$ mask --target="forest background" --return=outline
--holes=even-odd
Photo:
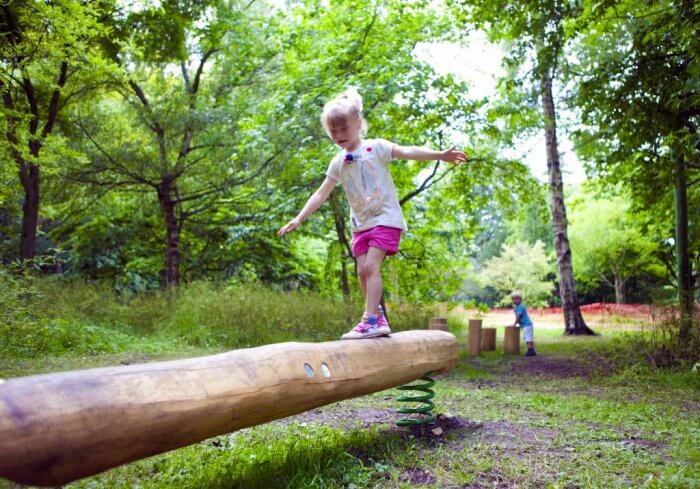
[[[314,294],[332,302],[360,303],[347,223],[348,208],[340,190],[292,237],[280,240],[274,232],[295,214],[322,179],[335,149],[318,121],[326,100],[352,85],[363,95],[370,136],[438,148],[457,144],[472,158],[461,168],[435,162],[394,161],[392,171],[408,226],[400,253],[385,264],[386,299],[395,304],[507,305],[510,290],[522,290],[529,308],[564,305],[567,331],[582,332],[579,304],[606,302],[670,305],[678,314],[676,337],[696,334],[692,321],[700,263],[700,178],[700,64],[699,7],[688,1],[478,2],[175,1],[144,2],[59,0],[52,2],[15,1],[2,3],[0,83],[0,282],[8,336],[33,308],[26,300],[42,301],[39,290],[94,286],[126,304],[144,295],[207,283],[237,291],[246,286]],[[500,52],[502,67],[486,95],[453,71],[438,70],[432,57],[448,44]],[[586,178],[570,184],[562,171],[557,137],[570,142],[570,155],[585,168]],[[547,182],[534,174],[523,151],[534,140],[546,148]]]

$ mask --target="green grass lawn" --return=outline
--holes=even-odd
[[[612,333],[595,337],[571,338],[549,329],[536,332],[538,358],[503,356],[499,349],[474,358],[463,356],[458,367],[436,383],[437,412],[451,414],[455,423],[440,436],[423,436],[394,426],[397,391],[388,391],[331,405],[294,417],[220,437],[131,464],[67,486],[73,488],[118,487],[190,488],[271,487],[546,487],[700,487],[700,374],[689,371],[654,370],[638,365],[622,366],[615,361],[615,353],[630,336]],[[0,375],[7,377],[41,372],[209,354],[222,349],[163,344],[145,339],[141,350],[106,355],[50,357],[31,360],[5,360],[0,363]],[[0,488],[16,487],[10,482],[0,481]]]

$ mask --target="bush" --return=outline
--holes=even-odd
[[[92,324],[85,324],[64,319],[53,319],[43,318],[36,321],[30,322],[0,325],[0,340],[3,344],[2,356],[24,358],[51,355],[61,355],[69,353],[88,355],[103,353],[114,353],[125,350],[135,338],[111,329]]]
[[[358,306],[325,299],[315,294],[300,292],[281,293],[259,285],[226,285],[203,281],[181,287],[171,299],[172,315],[162,332],[168,336],[177,337],[197,346],[210,346],[217,345],[233,348],[253,346],[292,340],[319,341],[337,338],[362,312]]]
[[[232,348],[254,346],[284,341],[325,341],[337,339],[361,317],[362,305],[327,299],[316,294],[301,292],[277,292],[260,285],[226,285],[203,281],[180,287],[176,296],[171,297],[173,315],[163,332],[198,346],[219,345]],[[427,308],[416,306],[399,307],[390,318],[395,331],[409,329],[424,328],[429,314]]]
[[[41,293],[34,286],[31,276],[23,274],[12,274],[3,269],[0,269],[0,324],[12,324],[26,322],[30,322],[36,320],[36,312],[33,307]]]
[[[75,318],[90,323],[97,323],[123,331],[141,334],[152,334],[169,315],[167,291],[155,291],[136,294],[118,294],[108,282],[88,282],[60,278],[55,276],[42,279],[36,285],[46,300],[37,305],[47,317],[60,318]]]
[[[46,296],[37,288],[33,276],[22,274],[12,274],[4,270],[0,270],[0,342],[2,346],[0,357],[29,357],[45,355],[57,355],[73,352],[80,354],[89,354],[122,351],[133,339],[127,335],[100,325],[82,322],[67,318],[51,318],[41,306]]]
[[[6,274],[0,276],[0,299],[5,320],[0,327],[0,341],[4,348],[0,355],[18,357],[45,355],[111,353],[137,348],[147,348],[149,342],[161,345],[174,345],[181,342],[198,347],[221,347],[230,349],[255,346],[285,341],[325,341],[337,339],[361,317],[363,304],[327,299],[317,294],[304,292],[279,292],[258,284],[228,284],[219,282],[201,281],[182,286],[178,289],[149,292],[126,296],[115,294],[114,289],[105,283],[89,283],[52,277],[34,281],[30,278],[19,278]],[[425,328],[431,312],[428,306],[410,305],[393,306],[389,305],[389,318],[395,331]]]
[[[615,360],[619,363],[626,366],[633,365],[653,369],[668,368],[684,370],[692,369],[700,360],[700,322],[696,318],[687,338],[680,339],[680,321],[677,308],[668,307],[651,307],[652,323],[640,334],[627,334]]]

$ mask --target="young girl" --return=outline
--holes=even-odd
[[[360,285],[366,302],[364,315],[359,323],[349,332],[343,335],[342,339],[356,339],[388,335],[392,331],[379,304],[383,291],[381,268],[385,256],[396,254],[402,232],[407,229],[388,165],[393,158],[412,160],[441,160],[459,164],[466,161],[466,155],[453,147],[444,151],[437,151],[411,146],[400,146],[383,139],[364,139],[367,125],[362,115],[362,99],[356,90],[348,90],[325,105],[321,117],[321,122],[328,135],[341,149],[329,164],[324,181],[296,217],[281,228],[277,234],[281,236],[294,230],[324,203],[337,183],[341,182],[351,208],[350,221],[353,232],[352,251],[357,263]]]

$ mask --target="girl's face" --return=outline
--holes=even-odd
[[[333,142],[347,151],[353,151],[359,146],[361,138],[360,134],[361,126],[361,122],[360,118],[347,115],[346,116],[332,119],[328,125],[328,133]]]

